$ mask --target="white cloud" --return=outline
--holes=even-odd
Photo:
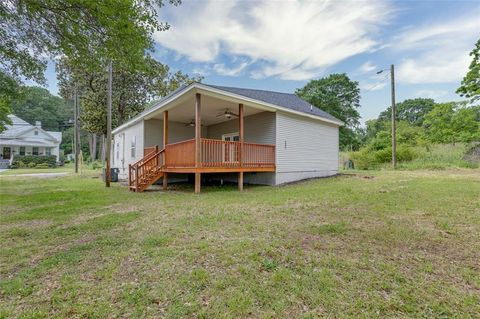
[[[171,25],[170,31],[156,33],[155,38],[158,43],[182,55],[195,62],[217,63],[217,71],[223,72],[227,69],[219,61],[221,55],[240,56],[245,58],[256,67],[251,73],[251,77],[260,78],[274,76],[284,79],[300,80],[309,79],[318,75],[327,68],[349,57],[375,49],[379,44],[376,39],[378,27],[386,21],[392,11],[390,2],[380,1],[263,1],[256,2],[244,1],[222,1],[209,0],[205,1],[186,2],[179,8],[169,9],[167,19]]]
[[[221,63],[215,64],[213,65],[213,69],[216,73],[220,75],[231,76],[236,76],[240,74],[248,65],[250,63],[244,62],[235,67],[231,68],[226,67],[225,64]]]
[[[359,67],[359,72],[364,74],[367,73],[371,73],[374,71],[379,69],[377,65],[373,64],[371,61],[367,61]]]
[[[449,93],[448,91],[431,89],[423,89],[416,92],[415,91],[415,96],[418,97],[426,98],[439,99],[448,95]]]
[[[397,68],[397,80],[401,82],[417,84],[422,83],[438,83],[457,82],[464,76],[471,60],[469,54],[479,36],[480,24],[480,8],[471,13],[470,15],[448,21],[443,20],[420,27],[408,30],[395,39],[392,48],[403,53],[403,58]]]

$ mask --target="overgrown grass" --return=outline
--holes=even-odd
[[[1,219],[0,224],[0,318],[109,318],[114,317],[137,318],[225,318],[406,317],[476,317],[480,311],[480,170],[445,170],[439,171],[355,172],[351,175],[315,180],[282,187],[249,187],[241,194],[233,187],[204,187],[202,195],[194,195],[190,186],[167,192],[153,191],[136,194],[117,184],[110,189],[105,189],[99,179],[72,176],[36,180],[4,176],[0,178]]]
[[[414,149],[418,157],[409,162],[402,162],[399,164],[399,168],[412,170],[419,169],[435,169],[458,168],[478,168],[480,163],[472,163],[464,160],[463,158],[468,147],[462,143],[458,143],[454,144],[442,144],[432,145],[428,147],[415,147]]]
[[[408,147],[414,158],[408,161],[403,161],[399,158],[397,165],[397,169],[410,170],[417,170],[421,169],[432,170],[441,170],[451,168],[471,168],[475,169],[480,167],[480,162],[465,161],[464,156],[469,146],[462,143],[457,143],[455,144],[436,144],[425,146]],[[368,158],[375,155],[366,153],[362,155],[361,153],[355,152],[359,158],[357,159],[360,168],[367,168],[376,170],[381,169],[389,169],[392,167],[388,159],[386,163],[377,163],[374,158]],[[345,162],[352,158],[352,152],[341,152],[340,157],[340,165],[342,168]],[[385,153],[390,156],[391,149]]]

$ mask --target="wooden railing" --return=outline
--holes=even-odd
[[[148,155],[141,160],[129,165],[129,185],[138,187],[139,183],[143,180],[147,180],[149,173],[155,172],[163,167],[163,158],[165,150],[158,150],[158,145],[155,152],[148,153]]]
[[[157,152],[158,150],[158,145],[150,147],[148,147],[144,148],[144,152],[143,155],[144,157],[153,152]]]
[[[243,147],[242,156],[242,167],[275,167],[275,145],[264,144],[248,143],[244,143]]]
[[[176,168],[195,167],[195,139],[191,139],[176,143],[167,144],[165,148],[167,156],[165,158],[165,166],[170,168]]]
[[[201,139],[202,154],[200,167],[222,167],[226,168],[241,167],[275,167],[275,145],[250,143],[244,143],[242,153],[241,143],[237,141],[226,141],[211,139]],[[177,143],[167,144],[165,150],[165,166],[169,168],[176,168],[195,167],[195,140],[191,139]]]

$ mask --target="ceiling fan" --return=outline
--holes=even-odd
[[[184,123],[184,127],[185,126],[195,127],[195,119],[193,119],[187,123]],[[203,125],[204,124],[200,125],[203,126]]]
[[[216,115],[216,117],[221,117],[223,116],[229,119],[231,119],[233,116],[238,117],[238,114],[236,114],[231,111],[227,108],[224,112],[221,112]]]

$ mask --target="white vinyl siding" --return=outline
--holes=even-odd
[[[277,131],[276,138],[276,183],[279,184],[301,179],[333,175],[338,172],[339,141],[338,128],[339,127],[316,120],[277,111],[276,122]]]
[[[275,113],[271,112],[263,112],[244,117],[244,138],[245,142],[265,144],[275,144]],[[207,137],[213,139],[222,139],[222,135],[239,131],[239,120],[237,119],[232,120],[213,125],[207,127]]]

